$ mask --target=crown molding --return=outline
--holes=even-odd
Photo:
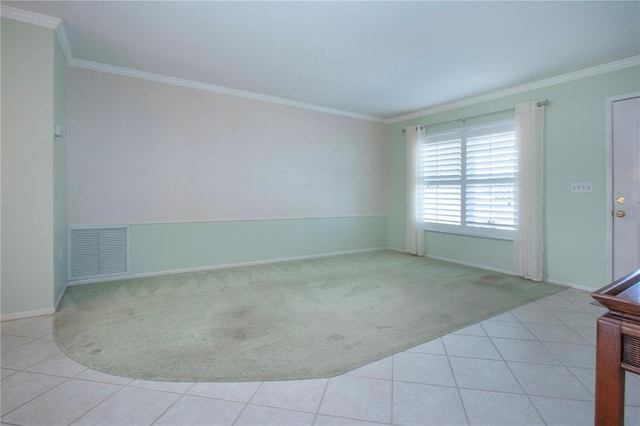
[[[521,93],[627,68],[640,65],[640,56],[636,56],[526,84],[431,107],[388,119],[325,107],[287,99],[200,82],[110,65],[74,58],[62,19],[31,12],[5,5],[1,5],[0,16],[7,18],[48,28],[54,29],[68,64],[75,67],[189,88],[286,106],[362,120],[387,124],[391,124],[489,101]]]
[[[68,65],[73,61],[73,56],[69,40],[68,39],[64,22],[61,22],[56,28],[55,30],[57,38],[64,55]]]
[[[298,108],[368,121],[389,124],[468,106],[538,89],[640,65],[640,56],[632,57],[538,81],[448,103],[421,110],[389,119],[330,108],[271,96],[204,83],[136,70],[73,58],[68,61],[71,66],[130,77],[206,91]]]
[[[63,21],[60,19],[15,8],[9,6],[1,5],[0,16],[48,28],[54,29],[62,50],[69,66],[157,82],[222,94],[308,110],[362,120],[383,123],[384,118],[330,108],[312,104],[245,91],[189,80],[99,63],[75,58],[72,52]]]
[[[0,16],[10,19],[43,27],[55,30],[56,35],[68,64],[70,63],[73,57],[71,50],[64,23],[61,19],[23,10],[5,5],[1,5],[0,12]]]
[[[383,123],[384,119],[378,117],[355,113],[287,99],[246,91],[205,83],[158,74],[142,71],[74,58],[69,63],[70,66],[129,77],[205,91],[275,104],[309,110],[324,113],[369,121]]]
[[[525,92],[543,88],[584,78],[598,75],[618,70],[640,65],[640,56],[632,57],[589,68],[582,70],[561,75],[514,87],[456,101],[432,107],[389,119],[383,121],[387,124],[390,124],[451,110],[497,99]]]
[[[7,18],[52,29],[56,29],[62,21],[61,19],[48,16],[12,7],[5,5],[1,5],[0,10],[0,16]]]

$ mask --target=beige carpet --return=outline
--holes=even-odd
[[[528,281],[510,276],[391,251],[377,251],[364,253],[246,267],[125,280],[69,287],[54,321],[54,338],[61,350],[74,360],[102,372],[139,379],[170,381],[256,381],[319,378],[338,375],[563,289],[556,285]]]

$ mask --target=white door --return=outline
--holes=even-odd
[[[640,264],[640,119],[640,97],[633,97],[612,102],[612,162],[612,183],[613,241],[612,245],[613,265],[613,280],[617,279],[639,268]]]

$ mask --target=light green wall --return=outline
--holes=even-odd
[[[3,315],[19,312],[53,308],[53,192],[52,187],[53,165],[53,96],[54,30],[44,28],[3,18],[1,25],[2,93],[1,97],[2,107],[2,270],[1,311]]]
[[[632,67],[555,85],[474,105],[389,125],[390,150],[389,187],[389,246],[397,248],[404,248],[405,202],[405,146],[401,128],[418,124],[432,124],[514,107],[517,103],[529,100],[550,100],[545,117],[545,218],[544,276],[548,280],[579,285],[595,289],[607,284],[606,270],[605,233],[607,217],[605,211],[605,98],[640,90],[640,67]],[[459,261],[512,271],[512,244],[490,240],[479,243],[477,238],[456,237],[455,249],[451,252],[448,236],[428,233],[427,254],[447,257]],[[593,182],[593,193],[569,193],[570,182]]]
[[[513,245],[512,241],[464,236],[437,232],[426,232],[426,239],[425,244],[427,252],[430,256],[461,262],[486,268],[510,273],[512,271],[513,255]]]
[[[154,273],[158,272],[297,257],[356,250],[386,247],[387,216],[370,216],[365,217],[301,219],[212,222],[134,225],[130,226],[131,274]]]
[[[67,84],[68,68],[65,57],[57,39],[54,38],[55,49],[54,54],[54,122],[62,127],[62,136],[54,138],[53,147],[53,240],[52,248],[54,267],[54,278],[53,301],[57,304],[65,288],[67,279],[67,136],[68,132],[67,117]]]

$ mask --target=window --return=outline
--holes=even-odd
[[[462,129],[440,134],[428,135],[420,148],[420,175],[423,191],[423,205],[425,227],[429,230],[501,238],[512,238],[517,225],[517,209],[515,195],[517,171],[517,153],[515,139],[514,121],[509,121]]]

